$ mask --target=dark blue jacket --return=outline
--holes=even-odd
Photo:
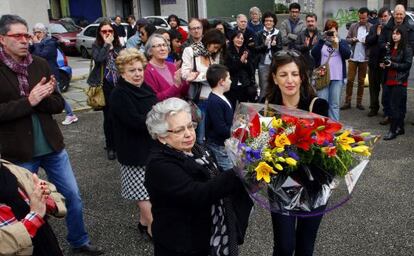
[[[207,141],[216,144],[220,146],[224,146],[224,141],[230,137],[230,131],[233,119],[233,109],[222,99],[214,93],[210,93],[207,104],[206,115],[206,137]]]
[[[47,37],[42,40],[38,43],[36,43],[30,46],[30,52],[34,55],[44,58],[48,63],[53,75],[55,75],[56,79],[59,79],[59,71],[57,61],[57,49],[58,45],[57,40],[51,37]]]
[[[345,80],[347,72],[345,60],[349,59],[351,54],[351,50],[346,40],[342,39],[340,39],[339,44],[339,52],[341,56],[342,61],[343,77]],[[317,67],[321,65],[321,54],[322,48],[325,43],[325,39],[320,39],[318,42],[311,51],[311,54],[314,60],[314,62],[316,66]]]

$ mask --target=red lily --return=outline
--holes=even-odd
[[[316,141],[318,145],[323,145],[325,141],[331,142],[333,141],[335,132],[339,131],[342,127],[343,126],[339,123],[333,121],[328,118],[316,118],[314,121],[314,125],[316,137]]]
[[[288,137],[292,145],[296,145],[297,147],[306,151],[308,151],[313,143],[315,143],[315,139],[311,137],[313,132],[313,127],[306,126],[299,124],[297,124],[294,132],[288,135]]]
[[[244,128],[238,128],[233,132],[232,136],[238,139],[243,143],[246,141],[248,134],[248,130]]]
[[[261,132],[261,128],[260,119],[258,113],[256,113],[252,119],[249,124],[250,136],[254,138],[258,136],[259,136],[260,132]]]

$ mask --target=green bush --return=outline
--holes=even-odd
[[[289,11],[288,6],[284,5],[285,4],[277,3],[279,4],[275,4],[274,7],[275,13],[278,14],[289,13]]]

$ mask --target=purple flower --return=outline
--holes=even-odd
[[[289,150],[288,155],[297,161],[299,161],[299,157],[294,151],[290,151]]]

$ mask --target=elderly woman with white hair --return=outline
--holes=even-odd
[[[170,51],[170,46],[166,39],[161,34],[153,34],[148,40],[145,46],[145,51],[146,55],[149,59],[149,62],[145,69],[145,81],[155,92],[159,101],[172,97],[180,97],[182,98],[186,96],[188,91],[189,85],[186,81],[181,79],[181,69],[177,70],[174,64],[166,60]]]
[[[29,50],[32,54],[43,58],[47,61],[52,72],[58,82],[60,81],[59,68],[57,62],[57,58],[58,42],[53,38],[48,36],[48,31],[44,24],[40,23],[36,23],[33,28],[33,34]],[[72,109],[65,99],[65,111],[66,115],[65,120],[61,122],[64,125],[68,125],[78,121],[78,117],[73,113]],[[56,85],[56,90],[60,92],[60,87]]]
[[[152,206],[153,220],[152,228],[155,256],[226,255],[237,255],[237,242],[242,242],[243,238],[238,236],[239,232],[244,235],[251,205],[238,203],[233,200],[245,199],[246,195],[240,181],[233,171],[219,173],[216,163],[209,152],[197,144],[195,130],[197,124],[192,121],[190,105],[185,101],[177,98],[170,98],[162,102],[157,103],[147,115],[146,124],[151,137],[158,142],[152,149],[147,166],[145,185],[149,193]],[[232,204],[237,205],[237,210],[245,210],[236,212]],[[231,199],[228,196],[238,195]],[[238,219],[237,223],[231,220]],[[227,217],[233,215],[232,219]]]
[[[145,126],[146,115],[157,101],[155,93],[144,81],[144,69],[146,62],[144,55],[135,48],[128,48],[120,51],[116,59],[117,68],[121,76],[116,87],[111,94],[110,100],[112,117],[114,132],[115,146],[118,160],[121,166],[121,194],[123,198],[136,201],[140,212],[140,216],[138,224],[138,228],[141,233],[145,233],[151,238],[151,224],[152,220],[151,209],[151,205],[147,191],[144,185],[145,171],[145,165],[149,154],[149,150],[153,142]]]
[[[248,27],[256,33],[257,33],[263,30],[264,26],[265,25],[261,22],[262,14],[261,10],[257,7],[255,6],[250,8],[249,13],[250,19],[248,23]]]

